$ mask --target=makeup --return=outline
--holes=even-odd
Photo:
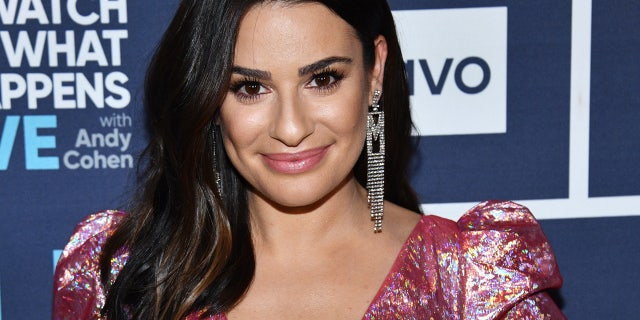
[[[274,171],[285,174],[294,174],[303,173],[312,170],[325,156],[330,146],[323,146],[325,147],[316,148],[294,153],[285,153],[263,154],[263,158],[268,166]]]

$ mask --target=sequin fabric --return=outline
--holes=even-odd
[[[386,280],[364,316],[367,320],[390,319],[447,319],[567,319],[543,290],[560,286],[562,282],[551,248],[541,229],[527,208],[511,202],[494,202],[481,203],[465,213],[457,223],[434,216],[424,216],[407,240]]]
[[[551,249],[537,222],[526,208],[515,203],[490,201],[481,203],[465,213],[457,223],[437,216],[423,216],[404,244],[383,284],[372,301],[363,319],[368,320],[408,319],[423,320],[488,319],[525,320],[567,319],[544,290],[561,286],[562,281]],[[100,283],[97,261],[101,247],[123,214],[116,211],[107,211],[89,217],[79,225],[64,251],[56,270],[54,302],[54,319],[97,319],[104,300],[104,291]],[[124,250],[112,262],[115,277],[128,257]],[[221,314],[206,319],[213,320],[224,320],[225,316]],[[195,313],[188,316],[188,320],[200,319],[199,314]]]
[[[101,250],[106,240],[113,232],[118,222],[123,218],[124,212],[109,210],[90,215],[77,226],[59,259],[54,276],[54,291],[53,320],[62,320],[99,319],[101,309],[105,300],[105,292],[100,281],[99,260]],[[111,280],[112,282],[128,258],[128,253],[122,250],[111,261],[112,272]]]

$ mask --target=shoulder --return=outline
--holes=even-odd
[[[54,277],[54,292],[53,319],[85,319],[96,318],[104,301],[104,292],[100,279],[99,261],[102,248],[110,235],[114,232],[125,213],[121,211],[109,210],[89,215],[78,224],[74,230],[58,261]],[[122,252],[113,260],[113,264],[123,263],[127,256],[126,252]]]
[[[510,266],[528,274],[534,274],[543,277],[557,273],[557,265],[550,245],[539,224],[533,215],[525,206],[509,201],[486,201],[476,205],[463,214],[457,222],[434,215],[424,215],[415,227],[409,239],[419,239],[418,245],[433,246],[435,251],[441,251],[445,247],[450,251],[456,251],[456,255],[460,255],[459,260],[469,263],[484,263],[506,267]]]
[[[543,277],[556,273],[557,267],[554,256],[548,241],[536,219],[527,208],[517,203],[506,201],[487,201],[479,204],[470,209],[458,220],[457,225],[459,232],[461,250],[464,254],[464,259],[470,262],[481,262],[497,264],[503,267],[515,267],[522,272]]]
[[[458,221],[459,228],[464,231],[485,230],[501,230],[506,231],[511,230],[515,227],[521,227],[539,229],[538,223],[528,208],[517,203],[509,201],[500,201],[492,200],[480,203],[468,210]]]
[[[520,302],[541,291],[560,286],[562,282],[552,249],[538,222],[527,208],[514,202],[488,201],[477,205],[465,213],[457,222],[460,259],[463,271],[462,284],[465,298],[464,303],[465,316],[487,318],[494,318],[504,314]]]
[[[106,240],[105,235],[110,235],[116,228],[118,224],[126,214],[124,212],[115,210],[105,210],[89,215],[77,224],[67,245],[65,247],[61,259],[65,257],[65,254],[71,253],[76,250],[86,245],[93,240]]]
[[[509,319],[565,319],[552,301],[543,291],[560,285],[561,281],[549,244],[533,216],[526,208],[515,203],[490,201],[481,203],[466,212],[458,222],[431,215],[423,215],[414,226],[388,275],[365,315],[366,319],[381,319],[394,318],[400,315],[404,318],[419,319]]]

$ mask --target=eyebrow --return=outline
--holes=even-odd
[[[244,68],[246,67],[233,66],[231,71],[234,73],[253,78],[259,79],[270,80],[271,78],[271,72],[256,69]]]
[[[343,63],[348,64],[352,63],[352,59],[345,57],[332,56],[334,57],[329,57],[318,61],[298,69],[298,75],[301,77],[315,72],[326,68],[335,63]]]
[[[298,69],[298,75],[301,77],[315,72],[326,68],[333,64],[338,63],[343,63],[348,64],[352,63],[353,59],[346,57],[333,56],[318,61],[302,67]],[[271,73],[267,71],[256,69],[247,68],[238,66],[233,66],[231,71],[233,73],[241,75],[258,79],[267,80],[271,80]]]

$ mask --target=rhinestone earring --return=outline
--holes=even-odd
[[[213,165],[215,182],[217,190],[219,195],[222,196],[223,192],[222,183],[218,164],[219,160],[217,156],[217,143],[216,134],[214,131],[213,136]]]
[[[373,95],[373,102],[368,111],[367,124],[366,144],[367,156],[367,181],[368,201],[371,214],[371,218],[374,224],[374,233],[378,233],[382,231],[382,222],[384,210],[384,178],[385,156],[384,112],[379,104],[381,94],[380,90],[375,89]]]

